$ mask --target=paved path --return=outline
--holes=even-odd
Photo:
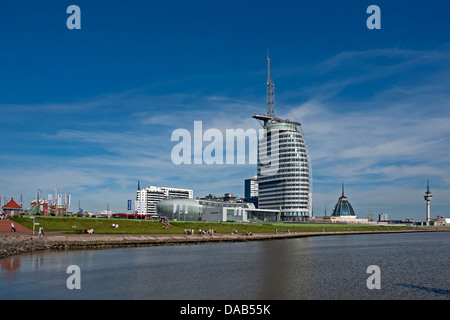
[[[14,226],[16,230],[16,232],[12,232],[11,229],[11,225],[12,221],[8,219],[4,219],[0,220],[0,234],[17,235],[32,235],[33,231],[19,224],[14,222]]]

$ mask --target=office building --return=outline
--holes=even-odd
[[[250,178],[245,180],[244,183],[244,200],[245,202],[249,202],[254,204],[257,209],[258,207],[258,187],[257,176],[253,176]]]
[[[281,218],[285,221],[308,221],[312,215],[312,205],[310,159],[306,141],[300,123],[286,119],[281,119],[274,115],[274,85],[270,77],[270,59],[267,57],[267,115],[256,114],[252,117],[257,119],[264,129],[264,137],[260,139],[258,146],[257,180],[258,186],[258,209],[281,210]]]
[[[253,197],[257,197],[258,195],[258,187],[257,176],[253,176],[250,178],[245,180],[244,185],[244,193],[245,199],[249,199]]]
[[[138,215],[145,215],[151,217],[156,217],[157,213],[156,204],[162,200],[173,198],[193,199],[193,190],[187,189],[173,188],[165,187],[149,186],[141,190],[139,182],[138,187],[135,204],[135,210]]]

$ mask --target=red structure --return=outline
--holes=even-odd
[[[6,204],[2,207],[4,214],[7,215],[14,216],[15,214],[19,214],[22,208],[22,207],[13,200],[13,198],[11,198],[11,200]]]

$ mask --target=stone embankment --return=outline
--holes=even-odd
[[[450,231],[450,228],[423,228],[412,230],[380,231],[357,231],[319,232],[303,232],[251,234],[225,234],[203,235],[158,235],[154,234],[144,235],[131,235],[127,234],[119,235],[75,234],[47,234],[43,237],[40,237],[27,234],[20,234],[0,235],[0,259],[10,256],[30,252],[44,250],[68,250],[91,249],[101,249],[125,247],[151,246],[160,245],[197,244],[224,242],[257,241],[288,238],[292,238],[329,235],[358,234],[419,232],[430,231]]]
[[[37,250],[42,250],[46,249],[45,243],[41,241],[37,241],[31,236],[16,236],[0,235],[0,259],[10,256],[29,252]]]

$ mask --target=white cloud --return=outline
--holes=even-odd
[[[308,99],[303,102],[276,108],[276,115],[301,122],[311,152],[314,187],[313,203],[321,211],[326,203],[330,212],[340,193],[340,184],[344,179],[354,206],[363,210],[376,204],[388,210],[405,203],[417,205],[417,212],[422,212],[421,199],[425,177],[431,177],[437,195],[444,194],[450,184],[450,111],[447,107],[450,103],[448,63],[450,59],[449,51],[445,48],[441,50],[420,51],[389,49],[340,53],[317,66],[311,75],[314,85],[288,94],[293,98],[306,95]],[[20,171],[11,166],[12,170],[3,170],[4,181],[0,185],[5,190],[17,193],[27,184],[30,190],[50,187],[56,184],[67,185],[67,189],[76,190],[81,198],[89,199],[93,207],[95,200],[103,208],[108,197],[119,207],[129,198],[133,198],[137,181],[148,184],[193,188],[197,196],[215,193],[233,192],[242,196],[243,180],[256,173],[256,165],[174,165],[170,158],[171,149],[176,145],[170,139],[173,129],[184,128],[193,133],[194,121],[202,120],[204,131],[210,128],[218,129],[225,136],[226,129],[260,129],[252,114],[265,112],[265,101],[229,97],[222,94],[200,96],[185,93],[157,96],[147,94],[141,89],[97,98],[79,104],[71,103],[67,106],[56,104],[39,107],[44,111],[62,110],[89,114],[89,108],[127,111],[124,119],[119,117],[88,119],[78,129],[58,127],[55,132],[39,134],[39,139],[54,145],[75,146],[84,151],[79,155],[71,154],[70,158],[48,154],[24,155],[17,162],[30,165],[28,170]],[[374,80],[389,82],[391,77],[402,75],[400,79],[369,95],[345,96],[340,93],[357,85],[372,86]],[[17,154],[0,155],[3,162],[13,160]],[[426,69],[434,66],[425,72],[413,72],[422,67]],[[344,73],[345,68],[354,68],[355,72]],[[377,61],[380,57],[389,59],[384,63]],[[21,179],[13,180],[18,174]],[[50,186],[42,186],[43,181]]]

